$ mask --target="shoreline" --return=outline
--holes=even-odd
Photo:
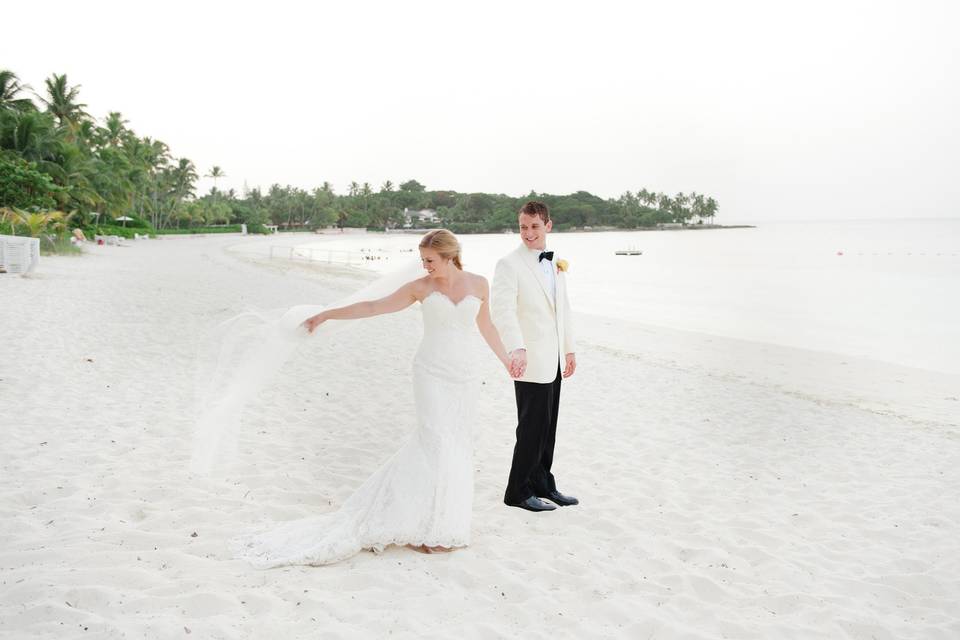
[[[208,233],[157,234],[153,239],[173,238],[180,237],[188,238],[205,237],[239,237],[262,238],[304,236],[309,237],[316,236],[325,237],[359,236],[398,235],[421,235],[441,227],[430,227],[428,228],[411,228],[365,229],[361,232],[354,233],[317,230],[283,230],[270,234]],[[562,234],[573,233],[641,232],[658,231],[679,231],[758,228],[758,225],[749,224],[727,225],[701,225],[692,224],[676,227],[642,227],[630,228],[606,227],[557,229],[553,232]],[[462,231],[456,235],[516,235],[516,230],[500,230],[476,232]]]
[[[595,227],[560,229],[556,229],[551,233],[594,233],[619,232],[676,231],[720,229],[734,229],[757,228],[757,225],[714,225],[706,224],[702,225],[691,224],[681,226],[643,227],[628,228],[612,227]],[[365,233],[390,235],[395,234],[423,234],[441,227],[425,228],[395,229],[376,230],[367,229]],[[485,231],[479,232],[459,231],[456,235],[480,235],[517,234],[515,230],[503,230],[496,231]],[[317,231],[317,235],[342,235],[335,232],[324,234]],[[300,232],[284,232],[288,233],[302,233]]]
[[[594,317],[598,320],[621,322],[625,325],[634,325],[643,330],[661,330],[703,337],[702,340],[729,340],[744,344],[754,344],[758,350],[775,347],[790,351],[807,352],[840,361],[867,361],[883,366],[898,367],[919,372],[925,372],[931,376],[945,376],[951,379],[960,380],[960,372],[919,366],[875,356],[823,349],[786,342],[766,341],[756,338],[712,332],[694,328],[685,328],[636,320],[620,315],[606,315],[587,312],[574,308],[576,313]],[[362,260],[340,265],[322,259],[312,260],[305,256],[290,258],[280,255],[274,258],[266,257],[271,243],[262,238],[254,238],[247,242],[235,244],[227,248],[234,255],[249,257],[260,255],[265,264],[286,262],[292,265],[303,265],[322,275],[326,267],[336,272],[343,269],[355,272],[354,281],[374,280],[390,270],[379,270],[373,266],[368,268]],[[323,241],[300,242],[295,233],[281,239],[287,242],[275,246],[294,249],[312,244],[322,245]],[[326,236],[328,243],[338,242],[339,236]],[[357,257],[365,254],[359,251],[354,252]],[[375,240],[384,236],[371,236]],[[355,238],[364,238],[359,235]]]
[[[672,231],[695,230],[757,228],[759,225],[745,224],[732,225],[696,224],[685,224],[681,226],[643,227],[628,228],[612,227],[578,227],[566,229],[555,229],[552,233],[594,233],[648,231]],[[373,229],[367,228],[355,234],[361,236],[365,234],[375,235],[412,234],[424,234],[432,230],[446,227],[430,227],[426,228],[401,228]],[[296,231],[285,230],[270,234],[275,236],[285,234],[293,235],[300,234],[328,236],[354,235],[350,232],[328,230]],[[515,229],[502,229],[495,231],[483,231],[479,232],[463,231],[457,232],[457,235],[482,235],[517,234]]]

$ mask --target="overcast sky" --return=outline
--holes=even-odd
[[[561,194],[583,189],[607,198],[644,187],[669,193],[698,191],[720,200],[719,222],[777,219],[959,216],[960,203],[960,10],[956,1],[702,2],[372,2],[309,3],[275,0],[268,2],[82,2],[6,3],[1,11],[0,62],[39,92],[50,73],[66,73],[95,117],[119,110],[137,133],[166,141],[175,156],[192,158],[202,175],[215,163],[228,173],[221,188],[266,187],[275,182],[309,188],[328,180],[342,193],[351,180],[373,184],[415,178],[430,188],[524,195],[531,190]]]

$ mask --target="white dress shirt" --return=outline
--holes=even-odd
[[[555,254],[553,261],[545,259],[539,261],[539,266],[545,275],[546,277],[547,287],[551,301],[556,305],[556,272],[555,261],[557,258]],[[538,259],[541,251],[547,251],[547,249],[541,250],[533,250]]]

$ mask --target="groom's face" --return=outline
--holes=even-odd
[[[533,215],[522,213],[519,216],[519,225],[521,237],[525,245],[530,249],[542,250],[545,248],[546,236],[552,228],[552,220],[545,223],[539,215]]]

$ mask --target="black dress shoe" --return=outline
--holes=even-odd
[[[534,496],[532,496],[519,503],[507,503],[509,506],[516,507],[535,512],[556,510],[555,506],[549,503],[545,502]]]
[[[539,497],[548,499],[559,506],[570,506],[580,504],[577,498],[570,496],[566,496],[555,490],[548,493],[544,496],[539,496]]]

